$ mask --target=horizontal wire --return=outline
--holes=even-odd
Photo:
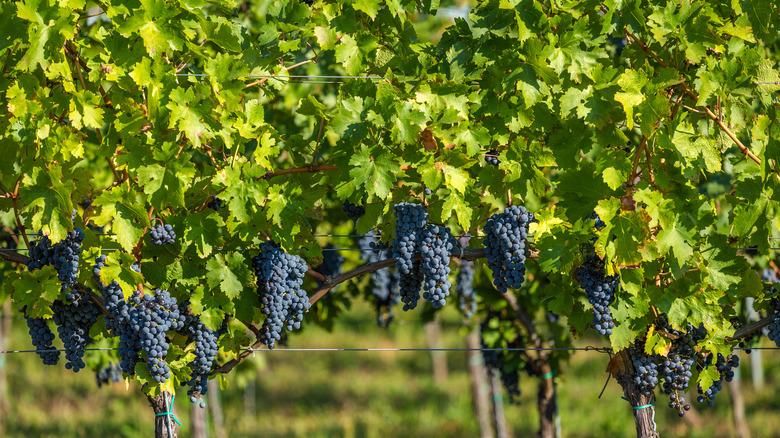
[[[259,352],[275,352],[279,351],[298,352],[461,352],[484,351],[509,352],[512,351],[590,351],[602,353],[613,353],[612,347],[603,347],[587,346],[585,347],[543,347],[497,348],[279,348],[275,349],[249,348],[243,349],[244,351]],[[47,350],[1,350],[0,354],[32,353],[65,352],[69,350],[63,349],[49,349]],[[734,347],[733,350],[780,350],[780,347]],[[119,348],[107,347],[103,348],[86,348],[85,351],[110,351],[119,350]]]
[[[56,352],[54,351],[61,352],[65,352],[69,350],[63,349],[56,349],[52,348],[47,350],[6,350],[0,351],[0,354],[28,353],[37,353]],[[119,347],[107,347],[103,348],[85,348],[84,351],[110,351],[119,350]]]
[[[411,352],[452,351],[589,351],[604,352],[611,351],[611,347],[589,347],[573,347],[525,348],[285,348],[273,349],[249,348],[243,349],[244,351],[263,352],[287,351],[300,352],[308,351],[317,352],[333,352],[337,351],[350,352],[383,352],[388,351]],[[69,350],[63,349],[52,349],[43,350],[1,350],[0,354],[29,353],[64,352]],[[111,351],[121,349],[117,347],[106,347],[104,348],[86,348],[85,351]]]
[[[32,236],[36,236],[39,234],[37,233],[0,233],[0,236],[19,236],[23,235]],[[111,236],[117,235],[114,233],[93,233],[91,234],[98,235],[113,235]]]
[[[376,80],[385,79],[385,77],[373,76],[352,76],[330,75],[246,75],[241,78],[273,78],[277,79],[292,78],[297,78],[336,79],[365,79]],[[187,74],[178,73],[174,76],[193,77],[208,77],[210,74],[200,73],[185,73]]]

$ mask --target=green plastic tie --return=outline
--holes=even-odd
[[[632,406],[632,409],[637,410],[653,407],[653,404],[651,403],[646,405],[640,406]],[[628,401],[628,400],[626,397],[622,396],[621,397],[622,399]]]
[[[169,416],[180,426],[182,426],[182,422],[181,424],[173,412],[173,406],[175,398],[175,395],[173,395],[171,401],[171,408],[169,412],[160,413],[155,415],[156,417],[165,416]]]
[[[549,379],[553,377],[554,375],[554,371],[551,371],[541,376],[542,379]]]

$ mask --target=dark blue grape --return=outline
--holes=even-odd
[[[285,253],[277,243],[270,241],[260,244],[260,254],[252,259],[252,265],[257,281],[257,290],[261,303],[261,311],[266,317],[260,330],[260,340],[271,349],[275,347],[275,342],[281,340],[281,333],[283,328],[289,331],[299,329],[305,312],[311,307],[306,292],[300,289],[307,269],[305,262],[299,257]]]
[[[598,231],[606,226],[605,222],[602,221],[597,213],[595,211],[590,214],[590,215],[585,218],[587,219],[591,219],[595,220],[594,228],[595,227]]]
[[[485,156],[485,160],[487,163],[497,167],[500,163],[498,156],[499,155],[496,149],[490,149]]]
[[[465,318],[471,318],[477,308],[477,298],[473,287],[474,269],[474,264],[470,261],[462,260],[456,279],[455,287],[459,302],[459,308]]]
[[[55,337],[48,325],[46,320],[41,318],[28,318],[25,316],[28,328],[33,344],[36,349],[36,353],[40,356],[44,364],[49,365],[54,365],[58,363],[60,352],[52,346]]]
[[[371,293],[374,300],[375,308],[377,316],[377,322],[380,327],[388,327],[394,318],[393,307],[400,301],[399,278],[396,268],[388,267],[372,272],[371,277],[372,282]],[[387,246],[380,243],[376,244],[379,236],[370,231],[358,239],[361,256],[367,263],[374,263],[391,257],[391,252]]]
[[[365,210],[364,206],[352,204],[349,200],[345,200],[342,206],[342,210],[347,214],[347,218],[350,219],[357,220],[365,214]]]
[[[90,340],[89,331],[100,315],[100,309],[84,295],[73,299],[69,304],[58,300],[52,304],[53,320],[57,326],[58,334],[64,345],[66,360],[65,367],[77,372],[86,366],[83,360],[85,349]]]
[[[192,315],[188,311],[181,331],[191,340],[195,342],[195,358],[189,365],[192,371],[191,378],[187,384],[190,388],[187,393],[190,397],[191,402],[196,403],[201,396],[206,395],[208,378],[213,368],[218,351],[218,339],[220,334],[216,331],[210,329],[203,324],[198,316]],[[222,324],[226,327],[228,319],[226,317]]]
[[[327,244],[324,249],[323,254],[323,262],[314,270],[327,277],[334,277],[340,275],[342,272],[341,267],[345,260],[345,258],[336,250],[332,244]],[[318,286],[322,286],[323,283],[318,281]],[[334,290],[337,288],[335,287],[330,290]]]
[[[153,245],[167,245],[175,243],[176,236],[175,232],[170,224],[163,225],[158,224],[152,228],[149,233],[150,238]]]
[[[418,249],[421,232],[427,225],[428,213],[423,205],[404,202],[394,205],[395,225],[395,239],[392,246],[392,255],[396,259],[399,273],[399,288],[404,312],[415,308],[420,297],[419,292],[423,285],[424,275],[422,271],[422,262],[414,259]]]
[[[485,237],[483,242],[489,267],[493,274],[493,282],[497,290],[504,293],[510,288],[520,288],[523,283],[526,269],[524,263],[526,259],[526,241],[530,222],[534,220],[533,214],[526,211],[525,207],[510,206],[502,213],[495,214],[488,219],[484,228]]]
[[[219,212],[221,208],[223,205],[224,201],[216,196],[217,195],[213,195],[210,201],[208,202],[207,207]]]
[[[446,304],[446,298],[449,294],[451,284],[449,280],[450,270],[449,265],[451,253],[456,244],[455,240],[448,227],[429,225],[420,232],[418,248],[422,257],[422,272],[424,276],[423,291],[423,297],[432,303],[434,308],[440,308]]]
[[[99,370],[95,370],[96,378],[96,382],[99,387],[113,383],[119,383],[122,379],[122,372],[120,368],[117,364],[112,363],[108,365],[103,367]]]
[[[576,277],[580,285],[586,292],[587,299],[593,306],[593,314],[594,312],[593,324],[598,332],[603,335],[611,335],[614,327],[614,323],[609,306],[613,303],[615,296],[615,291],[619,283],[619,275],[607,276],[604,269],[604,262],[594,254],[589,254],[584,262],[575,272]]]

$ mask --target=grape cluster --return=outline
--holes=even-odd
[[[459,308],[465,318],[471,318],[477,307],[477,298],[473,287],[474,269],[474,262],[463,260],[457,275],[455,287],[459,302]]]
[[[424,276],[422,262],[415,259],[421,233],[427,225],[428,213],[423,205],[405,202],[394,205],[394,214],[396,218],[395,231],[396,237],[392,246],[392,254],[398,261],[398,268],[400,276],[399,282],[401,299],[404,304],[403,310],[407,311],[415,308],[420,297],[419,291],[423,284]]]
[[[766,329],[766,333],[769,339],[775,343],[780,348],[780,296],[775,285],[778,281],[776,272],[773,269],[767,268],[761,271],[761,278],[763,281],[773,283],[766,291],[764,295],[770,298],[768,311],[771,321]]]
[[[198,398],[207,393],[207,385],[209,374],[213,368],[214,362],[218,352],[218,343],[219,333],[206,327],[197,316],[187,314],[183,326],[182,332],[187,335],[190,339],[195,341],[195,359],[189,364],[192,371],[191,379],[187,384],[190,388],[187,392],[192,403],[198,403]],[[200,408],[205,407],[205,403],[200,400]],[[222,323],[226,327],[227,317]]]
[[[36,348],[36,352],[41,358],[45,365],[56,365],[59,360],[60,352],[52,346],[55,337],[48,325],[46,320],[41,318],[28,318],[25,316],[30,336],[31,336],[33,346]]]
[[[488,219],[484,228],[485,237],[483,241],[489,267],[493,274],[493,282],[497,290],[501,292],[506,292],[508,288],[519,288],[523,283],[525,274],[526,242],[530,222],[535,220],[533,213],[527,212],[524,207],[510,206],[502,213],[495,214]]]
[[[111,383],[117,383],[122,380],[121,371],[118,365],[113,363],[103,367],[99,370],[96,370],[96,382],[99,388],[103,385],[107,385]]]
[[[165,334],[170,330],[181,331],[184,326],[184,318],[180,313],[176,300],[172,297],[168,291],[156,288],[153,295],[143,294],[136,289],[129,300],[132,305],[130,313],[131,317],[130,324],[133,330],[138,334],[140,347],[146,353],[147,367],[152,377],[157,382],[162,383],[171,377],[170,368],[164,359],[167,354],[169,345]]]
[[[134,330],[132,322],[136,312],[124,297],[124,294],[118,282],[114,281],[104,286],[99,277],[100,271],[107,263],[106,256],[97,257],[93,269],[93,273],[103,300],[106,313],[105,321],[106,327],[110,334],[120,338],[118,353],[120,358],[120,365],[121,370],[131,375],[135,373],[135,366],[140,360],[139,353],[141,349],[140,342],[140,334]]]
[[[158,224],[152,228],[149,233],[151,240],[152,245],[167,245],[175,243],[176,236],[175,232],[170,224],[163,225]]]
[[[422,270],[424,276],[423,291],[423,298],[431,302],[434,308],[439,308],[447,304],[445,299],[449,294],[451,284],[449,280],[450,268],[449,269],[450,255],[456,243],[448,227],[429,225],[421,231],[420,237],[419,248],[423,259]]]
[[[134,291],[129,300],[125,300],[122,289],[116,281],[104,286],[99,279],[100,269],[106,265],[106,256],[99,256],[93,268],[93,273],[97,281],[99,290],[103,298],[106,311],[106,327],[109,333],[120,338],[119,351],[121,369],[131,375],[135,373],[135,365],[140,361],[139,352],[145,351],[147,367],[155,382],[164,382],[171,376],[170,369],[164,358],[167,354],[169,345],[165,334],[170,330],[182,331],[185,321],[176,301],[168,291],[157,288],[152,294],[144,294],[138,290]]]
[[[492,149],[485,154],[485,159],[486,163],[490,164],[497,167],[500,163],[500,161],[498,158],[498,153],[496,149]]]
[[[48,236],[43,236],[42,232],[38,232],[39,239],[31,244],[29,254],[29,259],[26,264],[29,271],[33,271],[47,265],[52,265],[58,273],[58,278],[63,284],[63,290],[74,285],[78,276],[78,272],[80,255],[82,251],[81,244],[85,236],[81,229],[77,227],[72,231],[67,233],[66,238],[56,244],[52,245],[51,241]]]
[[[392,267],[375,270],[371,275],[372,284],[371,291],[374,301],[377,317],[377,322],[380,327],[387,327],[394,318],[392,307],[400,301],[399,284],[399,278],[397,270]],[[389,258],[391,256],[389,248],[387,246],[376,241],[378,236],[371,231],[358,239],[361,256],[367,263],[372,263]]]
[[[619,275],[607,276],[604,269],[604,262],[594,254],[589,254],[586,258],[585,262],[576,270],[576,276],[581,287],[586,291],[587,299],[593,306],[593,312],[594,314],[593,323],[597,331],[602,335],[611,335],[614,327],[614,323],[609,306],[614,301],[615,295],[615,291],[619,283]]]
[[[666,394],[670,394],[674,391],[686,391],[692,374],[691,369],[694,363],[694,358],[688,358],[681,356],[675,351],[663,360],[661,370],[664,377],[663,389]]]
[[[85,349],[90,340],[89,330],[97,320],[101,310],[84,295],[68,304],[58,300],[54,302],[52,306],[54,322],[57,326],[58,334],[64,345],[66,360],[65,368],[78,372],[86,366],[83,360]]]
[[[654,389],[658,383],[658,356],[654,355],[645,355],[642,344],[630,349],[630,354],[636,373],[634,378],[634,382],[639,388],[644,395],[648,395],[652,394]]]
[[[393,255],[398,261],[398,266],[403,276],[411,274],[415,263],[415,254],[417,249],[420,232],[427,226],[428,213],[423,205],[405,202],[394,205],[394,214],[396,218],[395,231],[396,237],[393,243]]]
[[[315,270],[326,277],[334,277],[340,275],[342,272],[342,265],[346,259],[334,248],[333,244],[327,244],[324,249],[323,254],[323,261]],[[318,286],[322,286],[321,282]]]
[[[696,400],[700,403],[708,402],[707,403],[711,408],[714,404],[714,399],[716,395],[722,388],[723,381],[730,382],[732,381],[735,375],[734,369],[739,368],[739,358],[736,354],[729,355],[727,358],[718,352],[715,366],[720,378],[714,382],[707,390],[703,390],[699,385],[698,390],[699,395]],[[706,365],[711,365],[712,361],[712,356],[707,357]]]
[[[346,213],[348,219],[357,220],[365,214],[365,210],[364,206],[352,204],[349,200],[345,200],[342,206],[342,210]]]
[[[270,241],[260,244],[260,254],[253,258],[252,265],[257,281],[257,290],[261,303],[261,312],[267,316],[261,328],[260,340],[272,350],[276,341],[280,340],[282,329],[285,328],[290,331],[300,328],[303,313],[311,307],[306,292],[300,289],[307,269],[305,262],[299,257],[285,253],[277,243]]]
[[[595,211],[585,218],[595,220],[594,228],[595,227],[598,231],[606,226],[606,223],[601,220],[598,214]]]
[[[217,195],[213,195],[211,199],[207,204],[207,207],[219,212],[224,203],[224,201],[216,196]]]

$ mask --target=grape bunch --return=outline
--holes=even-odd
[[[664,377],[663,390],[670,398],[669,406],[674,409],[677,409],[680,417],[684,416],[684,411],[690,409],[690,406],[685,404],[685,400],[680,394],[680,392],[685,392],[689,385],[692,375],[691,368],[695,361],[693,357],[686,358],[681,356],[672,350],[672,353],[662,362],[661,371]]]
[[[48,325],[46,320],[41,318],[29,318],[25,317],[32,343],[35,348],[37,353],[45,365],[56,365],[59,360],[60,352],[52,346],[55,337]]]
[[[285,328],[290,331],[300,328],[303,313],[311,307],[306,292],[300,289],[307,269],[306,263],[300,257],[288,254],[282,250],[279,244],[268,240],[260,245],[260,254],[252,258],[252,265],[257,281],[257,290],[261,303],[261,312],[267,316],[261,328],[260,340],[272,350],[276,341],[280,340],[282,329]]]
[[[349,200],[345,200],[342,206],[342,210],[346,213],[348,219],[357,220],[365,214],[365,210],[364,206],[352,204]]]
[[[533,213],[527,212],[524,207],[510,206],[502,213],[495,214],[488,219],[484,228],[485,237],[483,241],[489,267],[493,274],[493,282],[497,290],[504,293],[510,288],[519,288],[523,283],[525,274],[526,246],[529,223],[535,220]]]
[[[439,308],[445,305],[451,286],[449,279],[450,270],[449,265],[451,252],[457,244],[448,227],[429,225],[420,232],[419,249],[423,260],[422,267],[422,272],[424,276],[423,291],[423,298],[431,302],[434,308]]]
[[[334,277],[340,275],[342,272],[342,265],[346,259],[334,248],[333,244],[327,244],[323,251],[323,261],[315,270],[326,277]],[[322,286],[322,283],[317,283],[321,286]]]
[[[152,245],[167,245],[175,243],[176,236],[175,232],[170,224],[162,225],[163,224],[158,224],[152,228],[149,233],[151,240]]]
[[[490,164],[497,167],[500,163],[500,161],[498,157],[498,153],[496,149],[492,149],[485,154],[485,159],[486,163]]]
[[[96,382],[99,388],[103,385],[107,385],[111,383],[117,383],[122,380],[121,371],[118,365],[112,363],[103,367],[95,372],[96,376]]]
[[[48,265],[52,265],[58,273],[58,278],[63,284],[63,290],[66,290],[68,286],[73,286],[78,276],[78,272],[80,255],[82,251],[81,244],[85,236],[81,229],[77,227],[72,231],[67,233],[65,239],[53,245],[48,236],[44,236],[40,230],[38,233],[39,239],[31,244],[29,254],[29,258],[26,265],[30,272]]]
[[[606,223],[601,220],[598,214],[595,211],[585,218],[595,220],[594,228],[595,227],[598,231],[606,226]]]
[[[477,298],[473,287],[474,269],[474,262],[463,260],[457,275],[456,280],[455,287],[459,302],[459,308],[465,318],[471,318],[477,307]]]
[[[107,285],[103,285],[100,279],[100,271],[107,263],[106,256],[97,257],[93,269],[93,273],[103,300],[106,313],[105,321],[106,327],[110,334],[120,338],[118,353],[120,358],[120,365],[121,370],[131,375],[135,374],[135,366],[140,360],[139,354],[141,350],[140,335],[134,328],[133,320],[137,311],[124,299],[124,294],[118,282],[113,281]]]
[[[214,194],[207,204],[207,207],[212,209],[215,211],[219,212],[224,203],[224,201],[216,196]]]
[[[214,362],[218,352],[218,343],[219,333],[206,327],[197,316],[188,313],[186,317],[181,331],[191,339],[195,341],[195,359],[189,364],[192,371],[191,379],[187,384],[190,388],[187,392],[192,403],[197,403],[200,396],[206,395],[207,391],[207,385],[209,374],[213,368]],[[204,409],[205,403],[200,400],[200,407]],[[227,319],[226,317],[222,324],[226,326]]]
[[[394,318],[392,307],[400,301],[399,284],[399,278],[397,270],[392,267],[375,270],[371,275],[372,284],[371,291],[374,301],[377,317],[377,322],[380,327],[388,327],[390,323]],[[389,258],[391,256],[389,248],[386,245],[376,242],[378,236],[370,231],[358,239],[361,256],[367,263],[372,263]]]
[[[729,355],[728,359],[718,352],[715,366],[720,378],[715,381],[707,390],[703,390],[699,385],[698,392],[697,402],[702,403],[706,402],[710,407],[714,406],[714,399],[716,395],[722,388],[723,381],[731,382],[735,375],[734,369],[739,368],[739,357],[735,354]],[[705,365],[712,365],[712,356],[708,356]],[[701,366],[700,371],[704,368]]]
[[[53,319],[57,327],[59,338],[63,341],[67,361],[65,367],[77,372],[86,366],[83,360],[85,349],[90,340],[89,331],[100,315],[100,309],[84,295],[67,304],[58,300],[52,304]]]
[[[101,268],[106,266],[106,256],[99,256],[93,268],[93,274],[97,280],[98,288],[103,298],[106,311],[106,327],[109,333],[120,338],[119,351],[121,369],[131,375],[135,373],[135,365],[140,361],[139,352],[145,351],[147,368],[155,381],[161,383],[170,378],[170,368],[165,360],[169,347],[166,333],[170,330],[183,330],[185,320],[176,301],[167,290],[156,288],[152,294],[144,294],[139,290],[134,291],[129,300],[125,300],[122,289],[116,281],[103,285],[99,277]]]
[[[575,274],[581,287],[586,291],[587,299],[593,306],[593,312],[594,314],[593,323],[597,331],[602,335],[611,335],[614,327],[614,323],[609,306],[613,303],[615,296],[615,291],[619,283],[619,275],[607,276],[604,269],[604,262],[594,254],[589,254],[586,258],[585,262],[576,270]]]
[[[636,374],[634,378],[634,382],[639,388],[644,395],[651,395],[658,383],[658,364],[659,358],[655,355],[648,355],[644,353],[643,343],[642,343],[629,350]]]
[[[167,354],[169,345],[165,334],[170,330],[181,331],[184,326],[184,317],[180,314],[176,300],[172,297],[168,291],[156,288],[153,295],[143,294],[136,289],[130,299],[132,305],[130,323],[133,330],[138,334],[140,347],[146,353],[147,367],[153,379],[160,384],[164,382],[171,377],[170,368],[164,359]]]
[[[44,267],[53,263],[54,259],[54,250],[52,247],[51,240],[40,231],[39,231],[37,240],[31,243],[28,255],[29,257],[26,266],[30,272]]]
[[[405,202],[394,205],[394,214],[396,218],[395,231],[396,236],[392,246],[392,255],[398,262],[400,292],[404,312],[415,308],[420,297],[419,291],[423,284],[424,276],[422,262],[415,259],[422,230],[427,226],[428,213],[423,205]]]

